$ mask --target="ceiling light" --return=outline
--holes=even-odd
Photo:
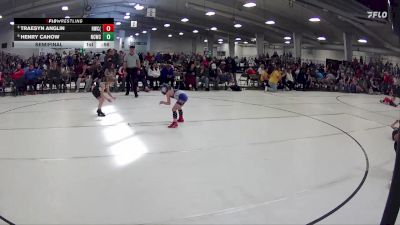
[[[210,16],[212,16],[216,14],[214,11],[209,11],[205,13],[205,15]]]
[[[193,30],[193,33],[198,33],[200,31],[196,30]]]
[[[131,3],[127,3],[131,6],[133,6],[137,4],[133,2],[129,2]]]
[[[170,34],[167,36],[171,38],[172,36],[172,34]]]
[[[218,42],[219,44],[223,44],[223,42]]]
[[[237,41],[241,41],[241,38],[237,37],[239,38],[234,39]]]
[[[236,42],[235,40],[234,44],[238,44],[237,40]]]
[[[127,11],[126,16],[130,16],[130,13],[128,12]]]
[[[135,33],[135,36],[139,36],[140,34],[139,33]]]
[[[1,20],[3,18],[1,14],[0,17]]]
[[[180,37],[181,36],[185,34],[182,32],[179,33]]]
[[[271,25],[275,24],[275,21],[271,20],[264,22],[269,25]]]
[[[69,7],[67,6],[62,6],[62,11],[68,11],[69,9]]]
[[[126,16],[128,15],[124,16],[124,20],[125,18],[126,20],[130,19],[130,16]]]
[[[291,37],[287,36],[283,38],[285,39],[283,40],[291,40]]]
[[[248,44],[248,42],[246,41],[242,42],[245,44]]]
[[[210,30],[215,31],[217,30],[217,27],[211,27]]]
[[[237,28],[241,28],[243,26],[241,24],[237,23],[233,25],[235,26],[233,27]]]
[[[209,41],[206,39],[203,41],[206,43]]]
[[[186,18],[182,18],[181,21],[182,22],[186,23],[187,21],[188,23],[189,19],[185,17]]]
[[[245,3],[243,6],[247,8],[255,7],[256,5],[256,3],[254,2],[250,2],[252,1]]]
[[[223,39],[218,39],[218,42],[223,42]]]
[[[146,34],[148,32],[145,30],[141,32],[144,34]]]
[[[317,17],[313,17],[308,20],[311,22],[320,22],[320,18]]]
[[[251,40],[252,42],[256,42],[256,38],[252,38]]]
[[[290,41],[286,41],[283,43],[287,44],[290,44]]]
[[[10,23],[10,25],[14,26],[12,25],[16,24],[12,21]]]
[[[135,9],[139,11],[144,9],[144,6],[140,5],[141,4],[136,4],[134,7]]]
[[[318,37],[317,39],[320,41],[326,41],[326,37]]]
[[[153,27],[152,30],[155,31],[158,29],[155,27]]]
[[[170,24],[164,24],[164,27],[170,27]]]
[[[115,38],[120,39],[120,37],[118,36]]]
[[[133,35],[130,35],[130,38],[133,38]]]
[[[367,43],[367,40],[362,38],[357,41],[360,43]]]
[[[121,25],[121,22],[116,22],[117,27],[118,26]]]
[[[71,17],[69,16],[65,16],[65,19],[69,19]]]

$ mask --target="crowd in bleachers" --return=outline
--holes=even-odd
[[[232,89],[237,90],[233,87],[245,87],[269,91],[286,90],[320,90],[337,91],[353,93],[380,93],[396,95],[400,95],[400,70],[398,64],[394,65],[390,62],[374,61],[365,62],[362,57],[349,62],[329,61],[326,65],[309,62],[302,62],[288,54],[279,55],[275,52],[272,56],[266,55],[255,58],[215,58],[207,57],[197,54],[167,54],[155,53],[139,54],[142,68],[138,80],[143,91],[157,90],[161,83],[169,83],[176,88],[189,90]],[[91,52],[67,52],[35,56],[24,59],[18,56],[8,54],[0,52],[0,90],[4,93],[8,92],[17,95],[29,93],[33,94],[50,92],[83,91],[89,91],[94,81],[103,79],[108,76],[114,76],[118,81],[111,91],[125,91],[125,79],[123,67],[124,52],[111,49],[106,52],[95,53]]]

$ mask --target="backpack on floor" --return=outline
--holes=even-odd
[[[233,85],[229,87],[232,89],[230,90],[235,91],[241,91],[241,87],[237,85]]]
[[[175,87],[175,89],[182,90],[187,90],[186,87],[185,83],[182,81],[177,81]]]

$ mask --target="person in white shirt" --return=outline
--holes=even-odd
[[[289,69],[291,68],[287,68],[284,73],[284,75],[286,79],[285,85],[288,90],[293,90],[294,88],[295,83],[294,80],[292,73],[293,72]]]
[[[262,74],[262,73],[265,69],[264,63],[263,65],[262,63],[258,69],[257,73],[260,75]]]
[[[148,71],[147,80],[149,80],[150,84],[150,87],[154,90],[159,88],[159,83],[160,71],[158,65],[159,64],[154,63],[149,67]],[[154,86],[154,83],[156,83],[156,86]]]
[[[106,54],[105,56],[105,51],[104,51],[100,54],[99,59],[99,60],[102,66],[104,65]]]

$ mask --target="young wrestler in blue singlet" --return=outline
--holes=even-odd
[[[173,115],[173,122],[167,127],[170,128],[177,128],[178,126],[178,122],[184,122],[182,107],[187,102],[188,98],[187,94],[184,91],[180,90],[175,90],[171,88],[171,86],[164,84],[161,88],[161,92],[166,96],[167,100],[168,101],[160,101],[160,104],[169,105],[171,104],[171,98],[175,98],[176,102],[172,109]],[[178,118],[177,111],[179,112],[179,120]]]

